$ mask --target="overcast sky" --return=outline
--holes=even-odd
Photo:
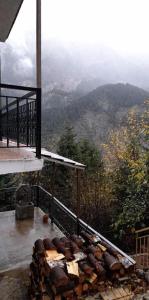
[[[66,42],[74,42],[80,44],[84,43],[103,44],[111,47],[121,53],[126,55],[141,54],[145,54],[149,53],[149,4],[149,0],[42,0],[42,37],[44,42],[49,39],[54,38]],[[35,36],[35,15],[35,0],[24,0],[23,4],[16,22],[7,42],[8,43],[15,45],[22,51],[24,47],[27,47],[27,38]]]

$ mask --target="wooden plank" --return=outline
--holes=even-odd
[[[100,295],[103,299],[104,300],[111,300],[109,297],[107,292],[101,292]]]
[[[128,296],[132,294],[132,293],[126,286],[124,289]]]
[[[119,291],[121,295],[121,297],[123,297],[127,296],[127,295],[126,291],[122,288],[119,288]]]
[[[115,288],[114,287],[113,292],[115,296],[115,299],[121,299],[122,297],[120,291],[119,293],[119,288]]]
[[[113,289],[109,290],[108,289],[107,294],[110,300],[115,300],[116,298],[115,299],[115,295],[112,290]]]

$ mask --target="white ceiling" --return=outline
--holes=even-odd
[[[17,16],[20,8],[23,2],[23,0],[0,0],[0,41],[3,42],[7,39],[14,23]]]

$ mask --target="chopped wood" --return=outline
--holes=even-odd
[[[54,300],[61,300],[61,295],[56,295],[54,298]]]
[[[36,240],[34,246],[35,252],[41,255],[44,255],[45,250],[43,242],[41,239],[37,239],[39,240]]]
[[[63,244],[64,242],[64,246],[67,248],[71,248],[70,247],[71,240],[66,237],[62,237],[60,240]]]
[[[52,242],[49,238],[47,238],[43,240],[43,243],[45,250],[56,250],[56,248]]]
[[[93,240],[93,239],[92,235],[84,231],[82,231],[81,234],[87,243],[92,244]]]
[[[69,278],[68,277],[62,268],[58,267],[54,267],[51,271],[50,275],[51,277],[51,279],[55,286],[58,287],[67,285],[69,281]]]
[[[79,277],[78,263],[74,261],[70,261],[72,262],[66,262],[67,270],[68,274],[73,275]]]
[[[47,262],[49,260],[60,260],[64,258],[65,257],[64,254],[56,252],[58,251],[56,250],[47,250],[46,253],[46,258]]]
[[[106,247],[99,243],[97,243],[97,246],[104,252],[108,249]]]
[[[78,246],[75,242],[71,241],[70,246],[71,249],[73,254],[80,252],[80,248]]]
[[[65,292],[71,290],[73,290],[75,286],[74,281],[69,281],[67,285],[57,287],[53,284],[52,286],[51,284],[52,293],[53,291],[54,295],[59,295],[60,294],[61,295]]]
[[[104,257],[106,265],[108,266],[111,271],[120,270],[122,265],[119,261],[118,259],[117,259],[106,251],[104,254]]]
[[[103,253],[99,247],[92,245],[91,245],[87,247],[87,251],[88,253],[92,253],[97,259],[101,259],[103,255]]]
[[[85,292],[89,290],[89,284],[88,283],[84,283],[82,287],[83,292]]]
[[[81,296],[83,291],[83,287],[82,284],[78,284],[75,288],[74,290],[76,294],[76,295],[80,297]]]
[[[64,242],[60,240],[60,239],[56,237],[56,238],[53,239],[52,242],[55,246],[58,250],[60,247],[64,247]]]
[[[88,256],[88,258],[91,264],[95,269],[100,276],[106,275],[105,274],[106,272],[101,263],[102,262],[100,262],[96,259],[92,253],[89,253]]]
[[[83,240],[78,236],[74,234],[70,236],[71,240],[73,240],[78,246],[80,249],[83,245]]]
[[[52,241],[47,238],[42,241],[41,239],[36,240],[33,249],[32,262],[30,265],[30,280],[31,284],[30,289],[30,294],[32,299],[53,300],[76,300],[87,295],[92,295],[96,292],[100,293],[103,300],[114,300],[119,299],[128,300],[132,298],[132,293],[127,289],[122,287],[129,284],[133,268],[130,260],[118,252],[106,242],[102,240],[96,235],[92,235],[87,232],[82,232],[82,237],[76,235],[68,236],[70,237],[54,238]],[[137,283],[137,277],[135,277],[133,281],[133,290],[135,290]],[[120,288],[115,289],[114,286],[118,286],[119,284]]]
[[[79,264],[79,266],[84,273],[88,275],[91,275],[93,272],[93,268],[92,267],[88,265],[86,261],[80,261]]]
[[[106,242],[105,241],[101,241],[101,244],[106,248],[109,253],[115,256],[117,256],[118,253],[119,252],[115,249],[110,245]]]

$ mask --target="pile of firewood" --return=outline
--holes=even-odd
[[[40,239],[36,240],[33,249],[32,262],[30,265],[30,280],[31,282],[29,294],[31,299],[38,299],[42,300],[47,299],[52,299],[56,300],[65,299],[69,300],[74,299],[78,299],[83,295],[96,292],[101,292],[110,286],[116,284],[125,278],[129,277],[133,271],[134,265],[129,260],[129,259],[123,256],[113,247],[106,242],[102,240],[97,236],[88,234],[87,232],[81,232],[81,236],[73,235],[69,237],[55,238],[53,240],[47,239],[42,240]]]

